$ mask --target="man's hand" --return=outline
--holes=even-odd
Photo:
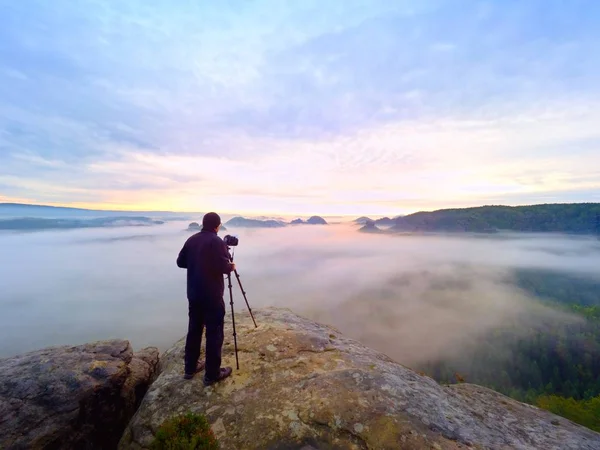
[[[236,270],[236,266],[234,262],[230,262],[231,266],[231,270],[234,271]]]

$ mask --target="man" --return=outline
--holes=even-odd
[[[195,374],[205,368],[204,383],[207,386],[224,379],[231,375],[232,367],[221,368],[221,353],[224,336],[223,332],[225,311],[224,294],[224,282],[223,275],[231,273],[235,268],[235,264],[231,260],[228,250],[224,242],[217,234],[221,225],[221,220],[218,214],[212,212],[206,214],[203,218],[201,231],[193,235],[186,241],[177,258],[178,267],[187,269],[187,293],[189,308],[189,322],[185,350],[185,379],[191,379]],[[203,331],[206,325],[206,341],[205,364],[198,363]]]

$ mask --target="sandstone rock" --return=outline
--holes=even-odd
[[[259,326],[256,330],[246,312],[236,314],[240,363],[240,370],[236,372],[231,328],[227,329],[224,363],[235,368],[231,378],[207,388],[203,387],[201,373],[190,381],[182,380],[184,340],[180,341],[161,357],[161,373],[151,387],[119,444],[120,450],[148,448],[154,433],[163,421],[173,415],[189,411],[205,413],[224,449],[458,449],[600,449],[600,434],[545,411],[520,403],[488,389],[473,385],[443,386],[342,335],[335,330],[300,317],[287,310],[269,308],[254,313]]]
[[[121,435],[129,420],[133,415],[155,374],[158,363],[158,349],[148,348],[134,354],[128,341],[120,340],[111,340],[76,346],[53,347],[10,358],[0,360],[0,449],[100,449],[115,448]]]

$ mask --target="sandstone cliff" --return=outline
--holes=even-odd
[[[120,449],[147,449],[159,424],[174,414],[190,411],[206,413],[224,449],[446,449],[469,448],[512,449],[600,449],[600,435],[553,414],[515,401],[489,389],[467,384],[443,386],[342,335],[334,329],[320,325],[282,309],[266,309],[255,313],[259,328],[255,329],[246,312],[236,315],[240,363],[240,370],[236,372],[231,329],[227,330],[223,362],[235,368],[233,376],[222,383],[206,388],[202,384],[202,373],[190,382],[182,379],[183,339],[164,354],[160,363],[160,375],[152,385],[119,444]]]
[[[134,354],[128,341],[114,340],[78,346],[69,346],[49,348],[6,359],[0,360],[0,449],[106,449],[115,448],[123,431],[142,399],[154,375],[158,362],[158,350],[152,347]]]

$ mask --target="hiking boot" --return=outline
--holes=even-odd
[[[230,376],[232,372],[232,368],[230,367],[220,368],[220,373],[216,379],[208,379],[205,374],[204,379],[204,384],[205,386],[209,386],[226,378]]]
[[[197,365],[196,369],[194,373],[187,373],[187,371],[184,375],[184,379],[188,380],[193,378],[197,372],[198,373],[205,369],[205,362],[203,361],[201,361],[197,363]]]

